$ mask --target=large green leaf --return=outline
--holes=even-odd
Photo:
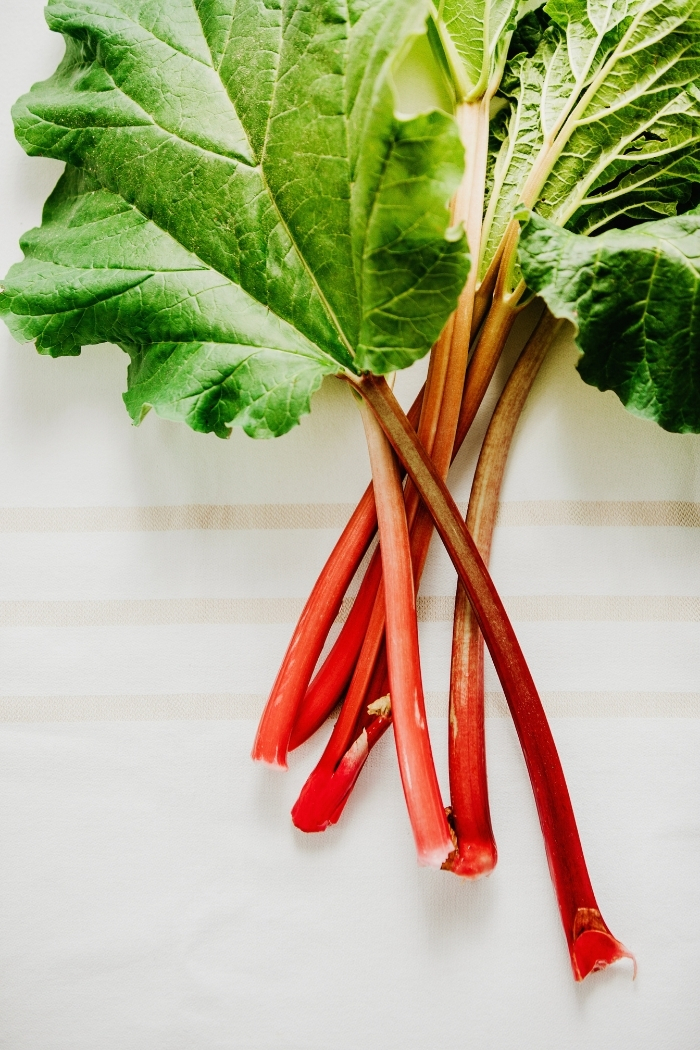
[[[482,272],[488,267],[527,185],[533,197],[525,202],[556,223],[588,231],[625,216],[633,220],[672,212],[680,200],[687,200],[687,180],[700,181],[700,23],[700,3],[695,0],[551,0],[544,10],[552,21],[534,55],[514,58],[515,69],[507,71],[514,95],[509,131],[495,168],[494,191],[486,218]]]
[[[14,333],[53,355],[74,354],[84,345],[112,339],[131,354],[127,406],[136,421],[152,406],[161,414],[224,435],[234,423],[256,437],[283,433],[297,422],[324,375],[345,370],[385,372],[406,366],[427,352],[455,304],[469,268],[464,234],[449,228],[448,202],[462,175],[463,151],[452,115],[435,110],[405,119],[396,115],[391,68],[425,30],[433,8],[427,0],[288,1],[258,0],[49,0],[48,25],[66,37],[66,56],[55,75],[20,100],[14,111],[17,136],[27,152],[63,159],[69,166],[45,210],[43,226],[23,239],[26,258],[8,274],[0,308]]]
[[[484,94],[500,62],[504,60],[509,38],[509,31],[513,29],[519,6],[518,0],[440,0],[437,5],[439,17],[461,62],[465,84],[463,89],[466,99],[478,98]],[[541,5],[542,0],[523,7],[523,11]]]
[[[695,151],[687,152],[682,151],[648,164],[643,164],[624,174],[613,184],[587,196],[585,204],[567,224],[567,228],[579,233],[591,234],[603,228],[620,224],[627,225],[673,215],[688,209],[694,196],[693,185],[700,182],[700,157]]]
[[[521,233],[520,252],[521,266],[529,287],[541,295],[555,316],[567,318],[577,326],[577,343],[583,354],[578,367],[584,380],[602,390],[613,390],[632,413],[657,421],[665,429],[677,432],[700,432],[700,208],[682,215],[637,226],[627,230],[609,230],[593,238],[574,234],[533,214]]]

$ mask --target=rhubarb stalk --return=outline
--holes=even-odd
[[[452,849],[453,844],[436,776],[428,732],[421,677],[415,597],[407,521],[399,470],[390,445],[367,403],[361,405],[374,483],[384,581],[386,620],[386,647],[396,744],[400,772],[420,864],[439,868]]]
[[[305,605],[284,657],[259,724],[252,751],[252,759],[286,770],[290,739],[299,708],[305,696],[308,686],[331,627],[337,616],[344,596],[375,534],[377,522],[373,488],[370,484],[346,526],[323,569]],[[315,730],[327,716],[336,701],[334,696],[327,707],[327,691],[316,701],[311,720]],[[419,419],[423,398],[421,390],[408,415],[415,426]],[[349,677],[354,661],[352,652],[346,676],[341,689]]]
[[[484,728],[484,641],[463,584],[459,580],[457,587],[453,633],[450,692],[449,733],[449,753],[451,820],[458,847],[445,864],[450,870],[462,876],[473,878],[488,874],[495,867],[497,852],[491,824],[487,785]],[[488,565],[505,464],[518,419],[544,357],[562,323],[545,310],[516,364],[494,411],[480,454],[471,491],[466,524],[484,562]]]
[[[310,685],[300,705],[290,740],[289,749],[293,750],[311,737],[326,719],[352,678],[354,669],[360,656],[381,583],[382,573],[381,558],[378,548],[372,556],[347,619],[330,651]]]
[[[450,494],[385,382],[381,378],[367,376],[353,382],[368,402],[434,518],[435,524],[460,578],[463,583],[503,687],[527,765],[544,838],[546,852],[576,981],[624,957],[633,957],[612,935],[602,919],[592,888],[561,763],[537,690],[507,615],[483,561]]]
[[[332,823],[329,806],[332,801],[337,820],[342,810],[335,810],[336,788],[329,783],[345,751],[353,745],[352,728],[360,725],[358,720],[368,699],[374,699],[369,692],[371,665],[379,651],[384,622],[381,608],[372,614],[372,621],[365,619],[366,631],[357,660],[362,672],[355,676],[343,704],[343,708],[319,763],[306,782],[292,813],[296,826],[309,831],[322,831]],[[517,314],[521,289],[509,297],[498,287],[498,298],[492,307],[480,336],[465,381],[461,408],[452,398],[445,401],[431,452],[435,467],[445,478],[450,462],[461,445],[481,403]],[[423,503],[418,504],[415,487],[408,481],[405,494],[409,523],[415,587],[419,586],[434,528],[430,512]],[[329,695],[324,706],[317,705],[313,683],[301,711],[292,739],[292,746],[302,742],[318,727],[321,710],[329,711],[332,706]],[[361,614],[356,618],[358,632],[367,609],[367,599],[372,590],[378,591],[380,582],[376,577],[377,564],[373,559],[355,602]],[[341,647],[337,641],[338,654],[332,651],[317,677],[323,683],[343,680],[344,665],[337,673],[333,659],[347,660],[350,649]],[[391,718],[383,718],[376,732],[370,735],[369,748],[363,752],[363,763],[371,748],[391,724]],[[353,767],[355,774],[351,789],[361,769],[355,760]],[[456,441],[447,439],[459,424]],[[429,400],[427,385],[424,406]],[[454,352],[459,358],[461,351],[455,347]],[[333,701],[341,694],[339,687]]]
[[[310,679],[331,626],[338,614],[342,600],[359,563],[371,541],[376,521],[373,491],[369,487],[347,525],[331,557],[319,577],[305,606],[279,671],[258,728],[252,752],[252,758],[283,770],[287,768],[287,751],[298,707],[305,694]]]
[[[298,707],[298,712],[289,743],[289,749],[293,750],[311,736],[325,719],[346,686],[358,661],[366,667],[376,653],[384,629],[383,610],[374,611],[377,604],[383,605],[383,597],[380,593],[382,566],[380,552],[376,551],[370,562],[345,625]],[[431,450],[438,425],[450,356],[454,317],[451,317],[431,353],[429,370],[422,396],[417,432],[423,446]],[[409,527],[415,515],[419,501],[416,490],[408,481],[404,496]],[[359,686],[353,679],[354,687],[349,692],[360,706],[363,698],[358,692]],[[302,639],[307,626],[300,621],[295,637]],[[306,820],[299,808],[295,807],[295,819]],[[335,754],[334,740],[330,740],[329,747]],[[319,777],[312,774],[313,783],[319,784]],[[325,754],[320,764],[326,768]],[[369,630],[373,620],[375,630]],[[284,666],[277,677],[282,675]]]
[[[357,663],[343,704],[321,758],[305,783],[299,797],[292,810],[292,819],[296,827],[307,832],[321,832],[339,817],[338,806],[342,797],[348,793],[353,784],[341,787],[337,781],[337,771],[342,760],[355,741],[355,729],[368,691],[375,677],[375,666],[383,641],[385,626],[384,586],[380,586]],[[356,752],[353,767],[359,773],[360,752]],[[364,749],[362,763],[367,756],[368,749]],[[386,560],[382,552],[382,562]]]

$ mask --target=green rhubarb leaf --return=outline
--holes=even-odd
[[[613,390],[630,411],[675,432],[700,432],[700,208],[682,215],[640,225],[628,230],[609,230],[595,237],[578,236],[533,214],[521,232],[520,261],[528,286],[543,297],[553,315],[569,319],[577,328],[577,343],[582,354],[578,367],[584,381],[603,390]]]
[[[519,0],[475,0],[467,4],[462,0],[440,0],[438,7],[439,16],[459,57],[465,79],[464,93],[467,99],[477,98],[485,93],[499,59],[507,43],[506,32],[514,27],[514,20]]]
[[[600,192],[589,194],[584,205],[567,224],[567,228],[581,234],[591,234],[614,225],[630,225],[670,216],[688,210],[694,196],[693,185],[700,182],[700,154],[680,152],[652,163],[644,164],[625,174],[609,187],[602,187]]]
[[[16,339],[35,340],[39,352],[55,356],[79,354],[82,346],[109,340],[123,347],[131,356],[126,406],[137,422],[151,406],[164,418],[186,421],[194,428],[227,436],[232,423],[256,437],[284,434],[309,407],[309,400],[324,375],[337,373],[339,364],[292,325],[263,307],[237,284],[208,266],[116,194],[103,189],[92,176],[69,166],[46,205],[42,227],[23,236],[25,261],[12,269],[5,282],[5,319]]]
[[[508,133],[496,163],[493,195],[486,215],[482,272],[489,267],[520,199],[555,223],[589,231],[622,218],[629,222],[671,212],[689,196],[678,181],[698,181],[700,159],[700,2],[693,0],[550,0],[544,11],[552,21],[534,55],[514,57],[515,70],[506,71],[506,83],[515,82]]]
[[[544,0],[445,0],[437,0],[437,24],[458,94],[462,101],[473,102],[498,88],[512,35],[518,24],[543,5]]]
[[[532,57],[541,42],[550,21],[541,8],[534,11],[526,13],[518,22],[511,37],[508,54],[509,61],[504,70],[498,96],[492,100],[487,161],[487,171],[485,189],[485,201],[489,201],[493,196],[496,180],[500,175],[507,150],[503,149],[504,143],[508,138],[511,113],[510,103],[517,102],[520,86],[519,73],[523,63],[527,57]]]
[[[47,204],[42,227],[24,236],[25,260],[10,270],[0,300],[0,310],[17,338],[36,340],[39,351],[57,356],[77,353],[83,345],[113,340],[131,355],[127,407],[136,422],[152,407],[161,415],[225,436],[235,424],[257,438],[281,434],[298,422],[324,375],[366,370],[382,373],[406,366],[427,352],[455,305],[469,267],[464,233],[449,227],[448,203],[463,173],[463,151],[453,116],[438,109],[405,118],[397,115],[391,70],[414,41],[426,33],[433,10],[428,0],[355,0],[351,3],[254,0],[49,0],[48,24],[66,38],[66,55],[55,75],[18,101],[14,113],[17,136],[28,153],[63,159],[68,169]]]

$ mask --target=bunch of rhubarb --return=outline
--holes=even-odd
[[[363,419],[373,479],[322,571],[292,637],[257,731],[252,757],[278,768],[341,705],[332,733],[291,814],[298,829],[317,833],[338,821],[372,747],[391,728],[419,862],[471,879],[490,873],[498,857],[489,815],[484,738],[484,641],[489,650],[521,741],[576,980],[629,954],[606,926],[593,893],[559,756],[536,687],[487,567],[505,463],[515,427],[541,363],[565,320],[575,325],[581,377],[668,430],[700,432],[700,339],[695,308],[700,275],[700,0],[446,0],[285,0],[49,0],[47,22],[66,39],[66,56],[54,75],[22,97],[13,110],[17,135],[26,151],[66,161],[65,172],[45,205],[42,225],[22,238],[25,259],[10,270],[0,296],[0,311],[15,336],[50,356],[76,355],[87,344],[112,341],[130,355],[125,405],[137,424],[149,410],[226,438],[234,425],[259,438],[283,435],[301,419],[325,375],[348,383]],[[415,598],[435,529],[457,570],[449,719],[450,804],[446,807],[437,784],[423,698]],[[469,433],[516,317],[537,295],[542,313],[509,378],[483,442],[465,522],[446,487],[449,466]],[[406,416],[385,378],[431,352],[425,386]],[[324,661],[319,659],[351,582],[367,564],[348,617]]]

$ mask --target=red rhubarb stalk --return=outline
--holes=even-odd
[[[339,765],[346,754],[356,741],[356,725],[361,714],[368,690],[375,678],[375,667],[383,642],[385,621],[384,595],[382,586],[373,607],[367,631],[348,691],[322,756],[305,783],[299,797],[292,810],[292,820],[296,827],[305,832],[320,832],[336,821],[341,813],[334,815],[338,805],[338,789],[334,782]],[[365,748],[363,762],[369,752]],[[360,753],[356,752],[355,761],[359,760]],[[358,776],[361,766],[357,768]]]
[[[377,522],[373,488],[370,484],[336,544],[315,585],[298,621],[259,724],[252,752],[253,759],[286,770],[290,739],[299,709],[331,627],[337,616],[344,596],[376,532]],[[414,425],[418,422],[423,398],[421,390],[408,415]],[[316,723],[316,727],[323,721],[335,703],[335,697]],[[346,682],[355,659],[350,662]]]
[[[340,698],[358,663],[366,662],[368,653],[376,653],[384,631],[383,598],[380,593],[382,578],[381,553],[377,550],[370,561],[349,615],[337,639],[313,680],[299,708],[289,744],[290,751],[301,745],[315,733]],[[441,397],[444,383],[436,389],[432,382],[438,374],[434,368],[429,375],[425,390],[424,411],[421,415],[421,424],[427,419],[427,425],[419,425],[418,434],[423,436],[423,444],[429,448],[438,422],[438,413],[430,411],[431,407]],[[419,498],[413,485],[408,480],[404,494],[409,528],[419,512]],[[449,356],[449,341],[436,348],[435,359]],[[355,708],[360,709],[364,698],[355,687],[351,693]],[[376,603],[380,604],[379,616],[374,616],[374,627],[370,626]],[[333,736],[327,745],[335,751]],[[428,541],[432,532],[432,520],[428,517],[430,531]],[[414,553],[413,529],[411,535],[411,548]],[[421,570],[426,557],[420,559]],[[350,707],[347,697],[344,703]],[[448,353],[439,353],[446,348]],[[420,578],[419,571],[416,584]]]
[[[339,649],[336,658],[341,673],[332,662],[333,649],[306,695],[293,731],[290,747],[302,742],[319,726],[318,718],[323,708],[328,706],[334,684],[340,693],[343,669],[359,631],[364,630],[352,678],[338,718],[321,758],[305,783],[292,812],[293,823],[301,830],[312,832],[322,831],[339,818],[344,804],[337,808],[337,787],[330,782],[335,778],[341,761],[364,729],[367,702],[376,679],[377,661],[383,645],[386,624],[383,586],[383,562],[379,548],[371,560],[349,618],[354,620],[353,631],[343,631],[334,647]],[[442,398],[453,325],[450,321],[434,350],[424,396],[418,435],[430,449],[438,426],[439,412],[433,408]],[[423,543],[424,550],[419,551],[414,544],[414,531],[411,527],[419,510],[420,499],[409,479],[403,494],[416,589],[427,553],[427,543]],[[369,752],[369,747],[354,751],[353,768],[357,776]],[[318,699],[317,681],[324,690],[323,705]],[[372,732],[372,744],[380,738],[381,732]],[[390,718],[383,718],[384,729],[390,725]],[[379,679],[384,686],[384,675],[379,669]],[[360,765],[355,764],[363,754]]]
[[[293,820],[296,826],[305,831],[322,831],[329,825],[337,823],[364,764],[371,751],[392,724],[388,672],[384,645],[376,662],[374,673],[362,699],[366,701],[367,697],[377,697],[372,703],[360,703],[360,713],[351,738],[353,742],[344,754],[337,756],[335,767],[331,765],[326,753],[303,788],[299,799],[292,812]],[[353,770],[352,781],[343,793],[342,802],[333,808],[332,803],[341,789],[334,777],[347,756]],[[357,740],[364,735],[367,742],[356,749]],[[338,750],[327,748],[330,755]],[[303,814],[302,806],[306,808],[306,814]],[[332,786],[328,780],[334,780]]]
[[[350,659],[355,663],[355,669],[339,715],[321,758],[305,783],[292,811],[292,820],[296,827],[306,832],[320,832],[338,820],[348,795],[369,752],[368,746],[356,748],[355,744],[363,732],[364,716],[378,656],[382,648],[386,624],[382,578],[383,561],[379,549],[371,560],[346,625],[310,687],[298,714],[290,742],[290,749],[302,743],[319,725],[346,684]],[[432,352],[418,428],[418,438],[428,450],[432,447],[438,428],[451,355],[455,318],[453,314]],[[429,532],[423,538],[422,551],[416,555],[412,531],[410,539],[414,580],[418,580],[422,571],[432,530],[432,522],[428,515]],[[405,516],[410,529],[418,511],[420,501],[416,490],[409,480],[403,495]],[[348,762],[355,773],[351,785],[347,778]],[[370,735],[375,744],[382,733],[378,729]],[[391,723],[389,718],[380,720],[385,728]],[[339,804],[339,792],[344,800]]]
[[[370,622],[377,601],[384,602],[379,594],[382,577],[381,553],[377,550],[371,559],[348,618],[331,650],[312,682],[299,708],[288,747],[292,751],[315,733],[337,702],[351,677],[358,660],[366,663],[367,656],[363,659],[362,653],[368,634]],[[431,449],[439,419],[440,409],[449,359],[453,318],[450,318],[431,354],[430,367],[423,394],[418,429],[419,438],[425,447]],[[409,481],[404,495],[409,526],[415,515],[419,500],[415,489]],[[378,652],[376,641],[372,636],[369,640],[369,652]],[[360,705],[362,699],[355,688],[352,694]],[[382,611],[381,627],[374,629],[383,634],[384,624]]]
[[[311,737],[325,720],[348,685],[360,655],[381,582],[381,557],[378,548],[373,554],[347,619],[337,639],[313,680],[299,708],[289,744],[289,750],[293,750]]]
[[[307,780],[292,811],[293,823],[303,831],[321,831],[338,820],[343,807],[331,814],[331,803],[335,806],[336,789],[327,782],[334,776],[339,763],[363,730],[368,730],[368,742],[362,763],[392,722],[390,705],[380,713],[368,712],[368,704],[383,695],[389,689],[385,663],[382,659],[385,624],[384,591],[380,589],[371,616],[353,677],[338,718],[319,762]],[[410,544],[415,591],[424,567],[433,530],[433,521],[421,505],[410,533]]]
[[[457,586],[452,649],[449,726],[449,760],[451,807],[451,822],[457,838],[457,848],[445,865],[456,874],[471,878],[487,875],[496,865],[497,851],[492,829],[488,797],[484,727],[484,650],[483,639],[463,585],[460,580]],[[520,414],[544,357],[562,323],[545,310],[516,364],[494,411],[480,454],[471,491],[466,524],[484,562],[488,565],[502,482],[509,449]]]
[[[371,662],[379,651],[384,626],[383,609],[374,615],[371,624],[366,620],[365,636],[358,660],[364,671],[353,679],[353,685],[345,698],[339,719],[317,766],[308,779],[292,812],[294,824],[303,830],[321,831],[336,821],[331,819],[329,805],[335,798],[335,791],[329,783],[342,757],[364,727],[373,725],[362,717],[368,701],[377,699],[369,690]],[[500,295],[481,333],[464,385],[462,411],[454,398],[454,390],[444,403],[432,450],[433,462],[437,471],[444,477],[476,414],[517,313],[517,295],[510,298]],[[407,481],[406,490],[407,515],[411,526],[410,538],[415,588],[419,586],[434,528],[432,516],[423,503],[418,504],[415,486]],[[306,720],[307,703],[311,706],[313,684],[304,702],[292,740],[295,744],[299,728],[299,744],[308,737],[307,724],[314,731],[321,722]],[[366,583],[378,590],[380,581],[373,576],[377,566],[372,562],[355,603],[361,602],[361,613],[366,613]],[[391,724],[391,717],[382,719],[377,731],[370,734],[370,742],[363,759]],[[331,680],[332,664],[329,658],[318,676]],[[459,417],[461,426],[457,442],[452,445],[445,435],[453,434]],[[431,398],[427,385],[423,411]],[[459,357],[461,352],[452,345],[450,350]],[[327,696],[326,709],[330,710],[333,705]],[[445,350],[443,344],[435,350]],[[339,688],[333,700],[340,696]],[[343,810],[337,810],[336,820]],[[347,650],[339,658],[347,655]]]
[[[399,469],[390,445],[369,406],[364,401],[361,406],[369,453],[375,492],[384,580],[386,621],[386,648],[396,745],[400,772],[420,864],[439,868],[454,847],[438,785],[427,727],[420,666],[415,596],[408,529]]]
[[[353,381],[375,413],[383,429],[429,508],[444,544],[465,587],[506,696],[527,765],[544,838],[546,852],[576,980],[631,954],[610,933],[602,918],[592,888],[561,763],[537,690],[507,615],[483,561],[450,494],[383,379],[367,376]]]
[[[331,626],[339,612],[343,597],[372,538],[376,522],[373,490],[370,486],[363,496],[317,581],[303,611],[279,671],[258,728],[252,753],[254,759],[282,769],[287,768],[287,751],[298,707],[303,698]]]
[[[367,664],[367,653],[363,654],[363,647],[368,646],[368,651],[377,655],[379,637],[384,631],[383,611],[380,626],[376,617],[373,636],[368,638],[369,625],[375,605],[384,599],[379,595],[382,576],[381,556],[378,549],[371,559],[348,618],[330,652],[316,675],[300,705],[288,747],[292,751],[315,733],[337,702],[350,679],[357,661]],[[441,406],[449,364],[454,320],[454,314],[449,320],[431,353],[429,369],[423,393],[417,432],[424,447],[431,450],[439,422]],[[415,489],[409,481],[404,494],[407,518],[410,527],[418,507],[419,499]],[[354,688],[351,693],[356,705],[361,705],[363,697]],[[300,809],[295,807],[295,820],[305,820]],[[335,736],[327,747],[335,754]],[[318,787],[321,781],[313,773],[311,778]],[[321,763],[325,769],[327,765],[325,753]],[[346,740],[341,755],[350,744]],[[373,637],[378,629],[378,638]]]
[[[328,785],[327,801],[330,814],[328,824],[335,824],[339,819],[351,792],[358,778],[370,751],[391,724],[391,711],[388,693],[369,706],[371,721],[359,734],[357,738],[342,758],[333,777],[332,784]],[[333,799],[337,801],[332,810]]]

